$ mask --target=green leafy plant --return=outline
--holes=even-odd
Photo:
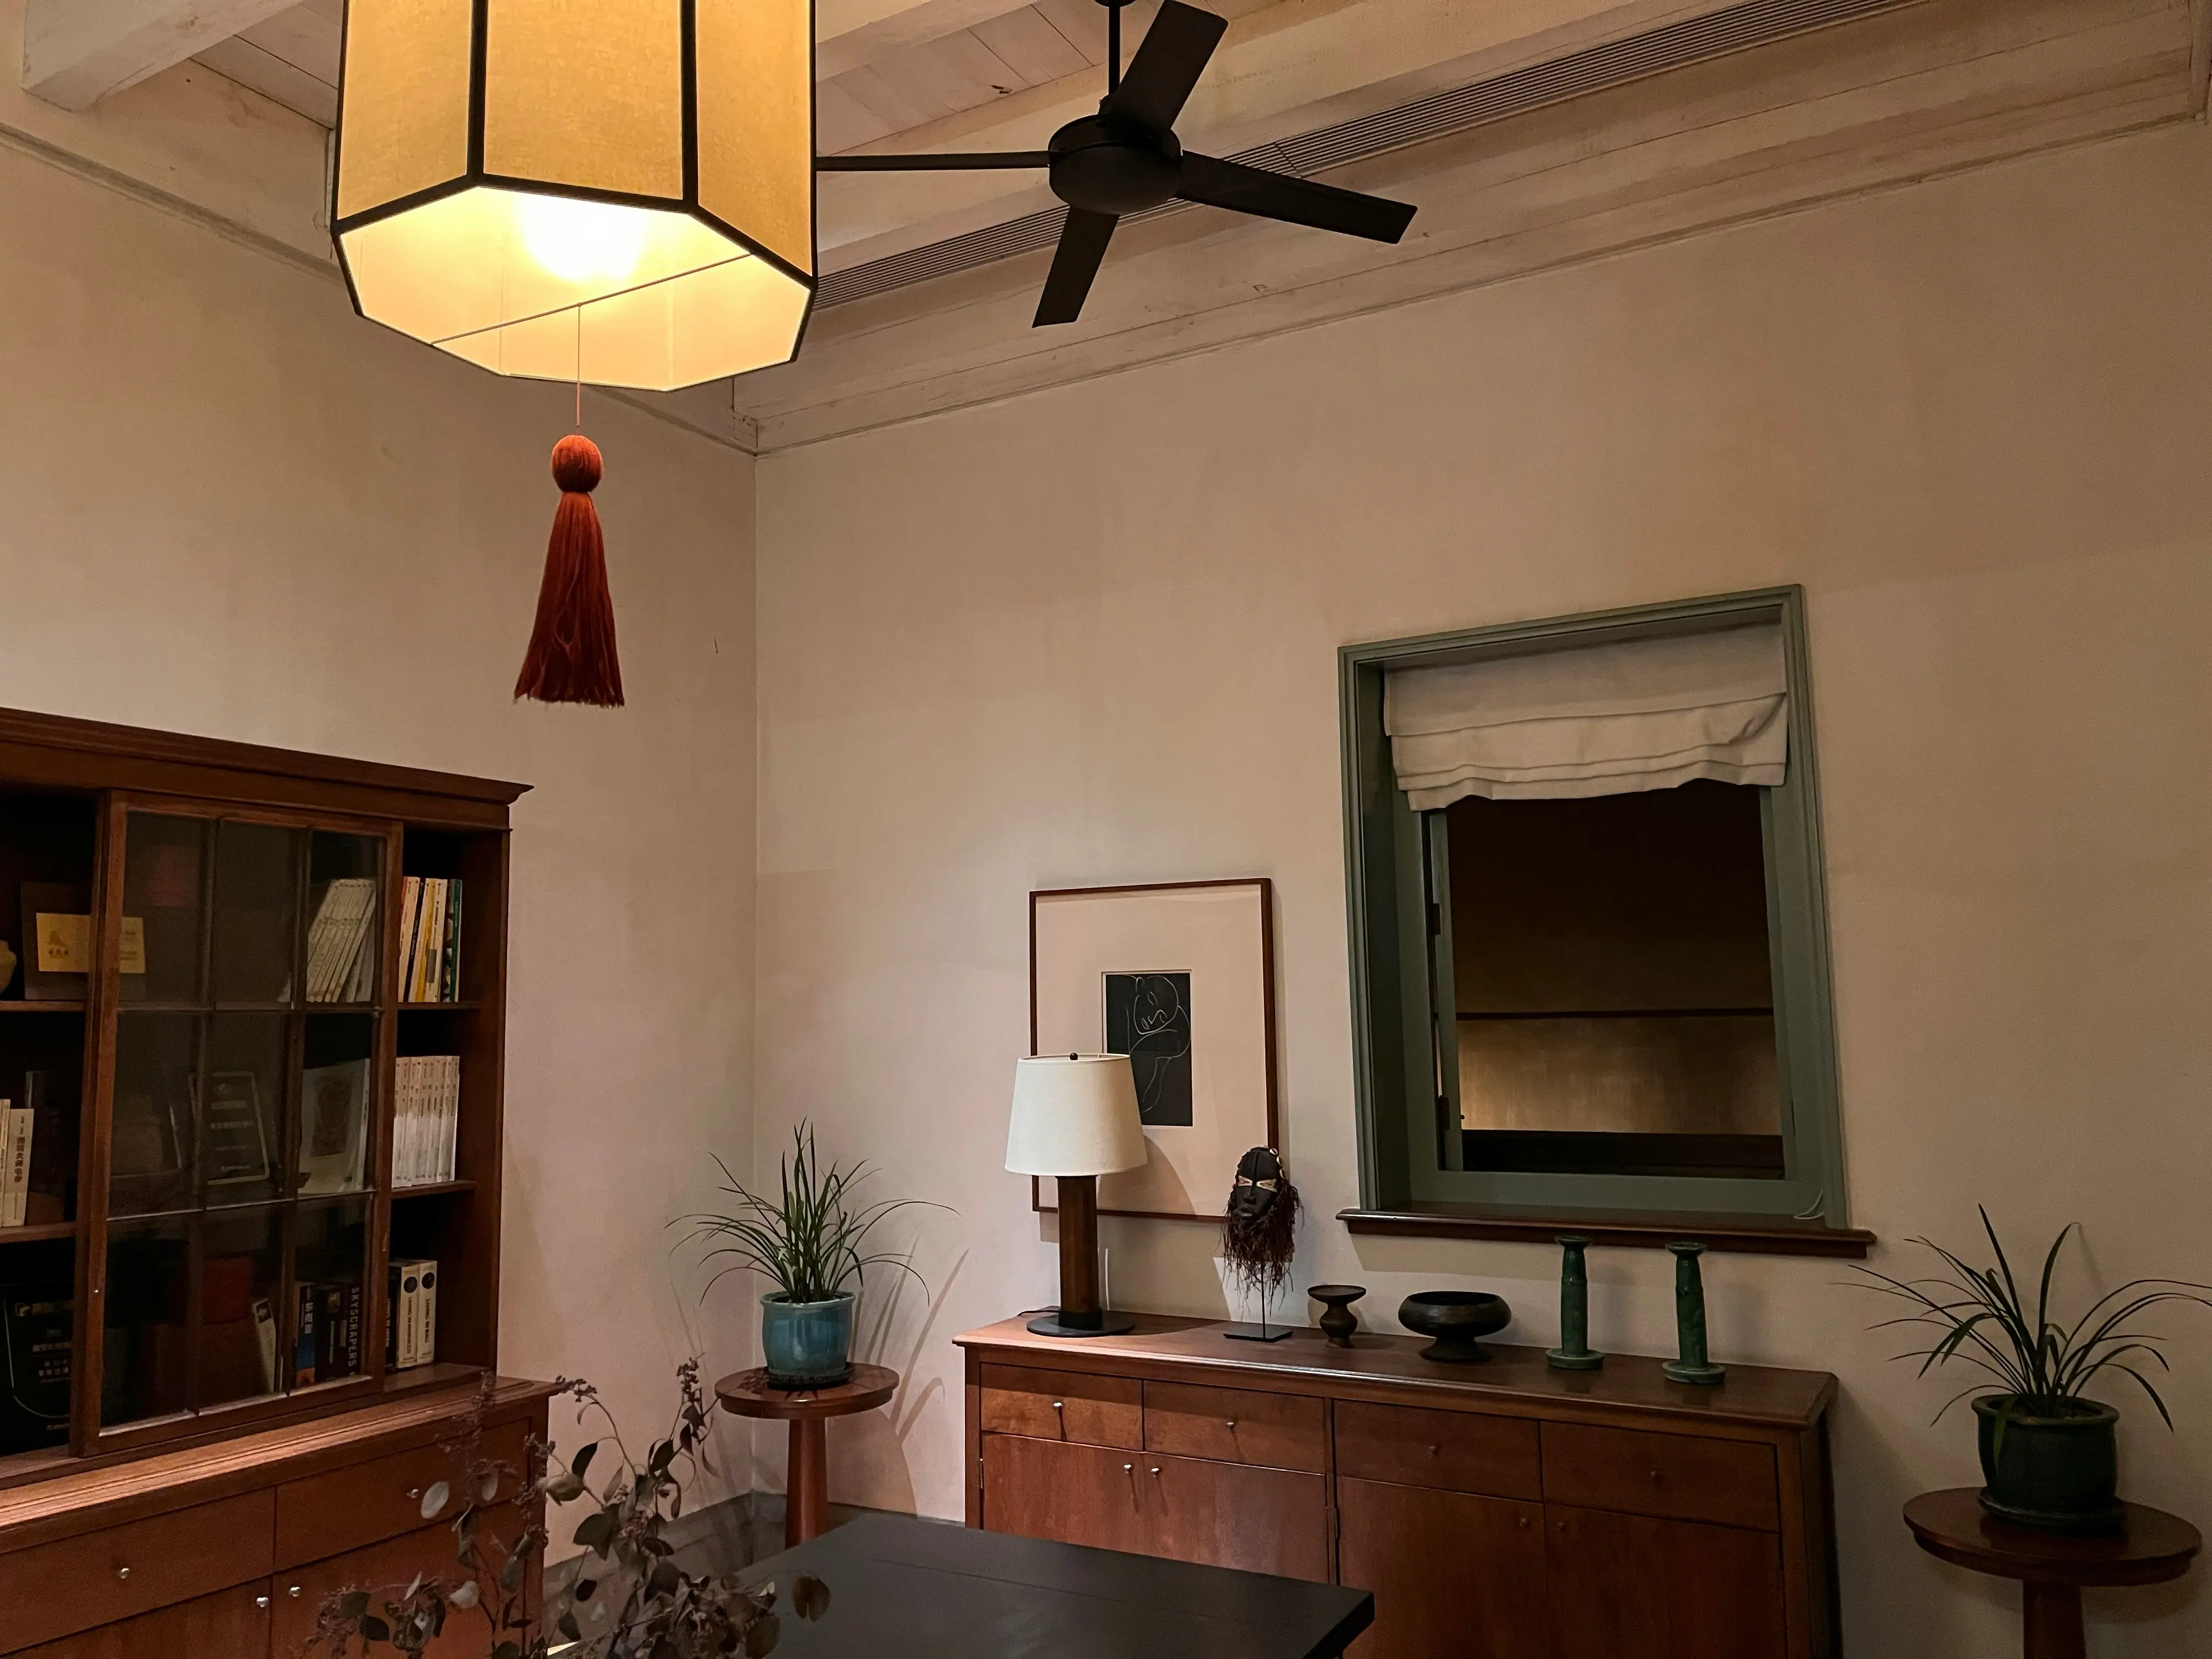
[[[2014,1415],[2066,1416],[2091,1382],[2107,1371],[2122,1373],[2136,1382],[2171,1429],[2173,1420],[2155,1387],[2138,1367],[2147,1360],[2169,1370],[2157,1335],[2133,1328],[2140,1316],[2159,1304],[2184,1302],[2212,1308],[2211,1286],[2167,1279],[2136,1279],[2106,1294],[2069,1326],[2051,1316],[2051,1286],[2063,1246],[2079,1224],[2069,1224],[2052,1243],[2043,1264],[2032,1310],[1984,1208],[1979,1212],[1996,1266],[1981,1269],[1924,1237],[1909,1241],[1938,1255],[1948,1271],[1937,1276],[1904,1281],[1861,1267],[1870,1288],[1908,1302],[1916,1310],[1874,1328],[1919,1324],[1942,1333],[1932,1346],[1894,1357],[1921,1359],[1919,1375],[1954,1358],[1980,1369],[2014,1398],[2008,1408]],[[1988,1389],[1978,1382],[1946,1401],[1938,1419],[1961,1399]]]
[[[719,1190],[736,1201],[729,1212],[703,1212],[682,1217],[708,1261],[727,1259],[708,1285],[729,1272],[760,1272],[790,1303],[820,1303],[842,1294],[871,1267],[885,1264],[921,1279],[903,1257],[890,1252],[866,1253],[867,1236],[894,1212],[909,1206],[945,1208],[918,1200],[897,1200],[854,1206],[855,1190],[876,1173],[871,1166],[821,1163],[811,1124],[803,1121],[793,1131],[793,1150],[779,1160],[779,1188],[774,1197],[747,1188],[717,1157],[723,1180]]]
[[[346,1587],[325,1600],[307,1651],[345,1659],[361,1644],[419,1656],[457,1615],[482,1615],[487,1659],[722,1659],[725,1655],[765,1659],[778,1641],[777,1589],[773,1583],[746,1589],[734,1574],[695,1574],[678,1565],[664,1531],[682,1512],[686,1480],[711,1468],[707,1445],[712,1419],[694,1358],[678,1368],[679,1401],[672,1429],[636,1460],[591,1383],[562,1378],[554,1396],[575,1400],[579,1424],[595,1415],[605,1431],[564,1462],[547,1443],[530,1437],[525,1471],[481,1455],[484,1421],[496,1389],[489,1377],[445,1449],[458,1461],[458,1480],[434,1483],[421,1499],[426,1521],[451,1513],[458,1571],[451,1576],[419,1575],[404,1586]],[[546,1503],[592,1502],[573,1539],[588,1552],[575,1577],[538,1622],[529,1616],[530,1565],[547,1544]],[[791,1585],[790,1610],[806,1620],[826,1613],[830,1593],[819,1580],[801,1575]],[[501,1536],[517,1517],[529,1517],[510,1540]]]

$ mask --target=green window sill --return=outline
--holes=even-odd
[[[1337,1217],[1353,1235],[1486,1239],[1549,1243],[1564,1233],[1580,1234],[1605,1247],[1663,1249],[1670,1241],[1697,1240],[1714,1252],[1864,1259],[1876,1236],[1864,1230],[1777,1221],[1766,1217],[1673,1216],[1642,1212],[1536,1212],[1416,1201],[1394,1208],[1342,1210]]]

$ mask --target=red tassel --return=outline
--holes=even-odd
[[[563,491],[554,521],[533,632],[514,695],[548,702],[620,708],[624,702],[601,527],[590,493],[604,474],[601,453],[590,440],[578,434],[562,438],[552,452],[552,475]]]

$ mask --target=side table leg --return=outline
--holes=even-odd
[[[785,1541],[787,1548],[806,1541],[826,1530],[826,1426],[823,1419],[795,1419],[789,1424]]]
[[[2029,1582],[2023,1583],[2024,1659],[2085,1659],[2085,1641],[2080,1589],[2071,1585]]]

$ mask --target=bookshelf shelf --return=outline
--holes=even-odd
[[[0,1247],[14,1244],[24,1244],[75,1238],[78,1231],[78,1224],[72,1222],[29,1224],[0,1229]]]
[[[58,997],[0,999],[0,1098],[31,1110],[29,1212],[76,1220],[0,1229],[0,1366],[45,1354],[44,1393],[32,1401],[0,1395],[0,1488],[280,1423],[307,1425],[381,1395],[463,1384],[497,1366],[509,809],[522,786],[0,710],[0,939],[23,959],[25,924],[35,913],[83,915],[82,967],[29,981]],[[396,1259],[436,1262],[436,1364],[386,1372],[389,1267]],[[437,1184],[392,1189],[404,1130],[424,1120],[400,1113],[399,1080],[436,1071]],[[434,943],[434,973],[416,981],[457,1000],[405,1002],[408,938]],[[102,1295],[89,1318],[78,1303],[90,1286]]]

